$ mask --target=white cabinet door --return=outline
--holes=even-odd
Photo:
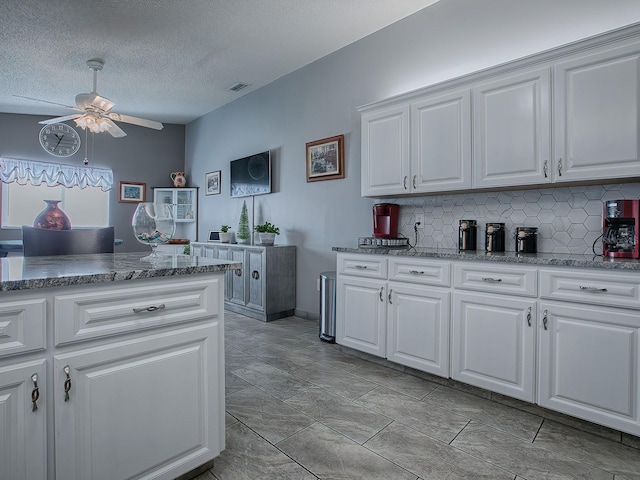
[[[536,303],[534,299],[521,299],[498,295],[461,293],[455,292],[452,318],[451,377],[457,380],[529,402],[534,402],[535,371]]]
[[[471,188],[471,97],[469,88],[440,95],[433,95],[412,104],[411,109],[411,173],[410,190],[415,193],[466,189]]]
[[[387,356],[389,360],[440,376],[449,377],[449,332],[450,298],[449,292],[444,290],[397,283],[389,283],[388,301]]]
[[[46,392],[45,359],[35,361],[12,364],[0,368],[0,479],[23,480],[43,480],[47,478],[46,417],[48,397],[50,392]],[[39,390],[39,397],[36,403],[37,409],[33,411],[34,385],[32,378],[33,373],[37,375],[37,382]]]
[[[541,320],[539,324],[539,366],[538,403],[543,406],[636,435],[640,435],[640,383],[638,374],[640,350],[640,316],[637,311],[592,306],[584,307],[579,304],[544,302],[540,304]]]
[[[379,196],[403,193],[409,193],[410,160],[409,155],[409,105],[403,105],[363,113],[361,119],[361,196]]]
[[[555,141],[555,164],[554,169],[555,181],[598,180],[610,178],[635,177],[640,175],[640,47],[632,45],[581,56],[556,64],[554,73],[555,117],[554,127]]]
[[[345,276],[339,276],[337,282],[336,316],[336,342],[343,345],[381,357],[385,357],[386,321],[386,282]]]
[[[224,449],[224,367],[222,337],[222,325],[215,323],[185,328],[174,332],[157,334],[54,356],[54,404],[56,439],[56,478],[65,480],[145,478],[172,479],[213,459]],[[63,369],[67,364],[70,369],[69,378],[71,382],[68,401],[65,401],[64,386],[67,379]]]
[[[473,114],[474,136],[473,142],[474,188],[495,187],[509,187],[517,185],[551,183],[550,160],[551,153],[550,132],[551,111],[550,104],[550,68],[538,68],[514,75],[503,76],[473,88],[474,110]]]

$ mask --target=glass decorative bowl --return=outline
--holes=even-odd
[[[168,204],[157,204],[149,202],[141,202],[137,207],[132,218],[132,225],[135,237],[140,243],[150,246],[152,250],[151,254],[140,259],[151,261],[161,259],[161,255],[157,253],[156,249],[158,244],[166,244],[173,238],[176,226],[173,214],[172,206]]]

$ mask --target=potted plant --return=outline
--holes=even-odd
[[[236,235],[237,242],[240,244],[250,244],[250,235],[248,215],[246,204],[246,201],[243,201],[243,204],[240,217],[238,228]]]
[[[263,245],[274,245],[275,236],[280,233],[279,228],[267,221],[264,224],[256,225],[255,230],[259,234],[260,244]]]
[[[220,232],[219,237],[221,243],[229,243],[231,234],[229,232],[230,226],[226,225],[222,225],[220,228]]]

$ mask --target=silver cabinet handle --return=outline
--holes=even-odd
[[[251,273],[251,278],[255,280],[258,280],[260,278],[260,274],[257,270],[253,270]]]
[[[393,304],[392,299],[392,289],[389,290],[388,298],[389,304]]]
[[[425,273],[424,271],[410,270],[409,273],[415,275],[424,275]]]
[[[559,158],[558,161],[558,175],[561,176],[562,176],[562,158]]]
[[[32,412],[38,410],[37,402],[39,398],[40,393],[39,392],[38,381],[38,377],[37,373],[33,373],[31,377],[34,387],[31,393],[32,408]]]
[[[404,176],[403,182],[403,186],[406,191],[407,188],[407,176]]]
[[[531,317],[532,309],[530,305],[527,310],[527,315],[526,317],[528,326],[531,327]]]
[[[584,286],[580,285],[579,288],[581,290],[596,293],[605,293],[608,291],[607,288],[600,288],[588,286]]]
[[[384,287],[381,287],[380,290],[379,295],[380,301],[384,301],[383,297],[383,293]]]
[[[545,160],[544,163],[543,170],[545,179],[546,178],[548,178],[548,160]]]
[[[413,189],[416,189],[416,179],[417,175],[414,175],[412,179],[412,183]]]
[[[133,308],[133,312],[135,313],[139,313],[147,311],[148,312],[153,312],[159,310],[165,309],[165,304],[160,304],[156,306],[154,305],[148,307],[138,308]]]
[[[491,283],[497,283],[502,282],[502,279],[500,278],[494,279],[496,278],[486,277],[482,277],[482,281],[484,282]]]
[[[353,268],[360,269],[367,269],[367,266],[365,265],[355,265],[355,267]]]
[[[235,269],[234,272],[235,275],[241,277],[242,275],[242,270],[240,269]]]
[[[65,395],[64,400],[65,402],[69,401],[70,397],[69,392],[70,392],[72,387],[72,383],[70,377],[70,369],[69,365],[63,366],[63,370],[66,376],[66,379],[64,383],[64,389]]]
[[[543,324],[544,330],[548,330],[548,312],[545,308],[543,315]]]

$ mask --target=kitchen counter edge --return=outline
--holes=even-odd
[[[514,252],[500,252],[488,253],[484,251],[460,251],[453,249],[409,248],[400,249],[344,247],[334,246],[331,251],[342,253],[348,253],[410,257],[417,257],[437,259],[492,262],[514,264],[526,264],[540,266],[558,266],[584,268],[600,268],[616,270],[633,270],[640,271],[640,259],[613,259],[595,255],[554,254],[550,253],[526,254],[518,254]]]
[[[145,252],[101,254],[44,257],[2,257],[0,267],[3,274],[0,283],[0,292],[5,292],[88,284],[124,281],[160,277],[164,277],[221,272],[242,268],[242,263],[187,255],[165,255],[162,260],[151,262],[140,259],[146,255]]]

